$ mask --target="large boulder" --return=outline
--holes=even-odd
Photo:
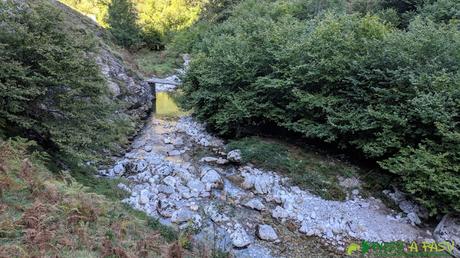
[[[441,221],[436,228],[433,235],[437,242],[441,242],[446,241],[450,243],[454,242],[454,249],[452,255],[458,258],[460,257],[460,215],[445,215]]]

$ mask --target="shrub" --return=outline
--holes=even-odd
[[[457,202],[460,191],[458,185],[459,175],[458,136],[459,130],[460,34],[454,25],[439,24],[419,18],[413,19],[406,30],[398,30],[382,21],[380,16],[356,14],[322,14],[311,19],[301,19],[280,1],[264,3],[248,0],[236,7],[231,17],[221,24],[212,27],[193,44],[195,55],[184,84],[184,96],[181,102],[184,107],[193,109],[197,117],[205,121],[218,133],[231,136],[247,133],[261,125],[275,125],[310,138],[332,143],[349,151],[358,151],[368,158],[379,162],[381,167],[401,177],[402,187],[411,193],[434,213],[460,210]]]
[[[137,21],[137,14],[134,7],[133,3],[129,0],[112,0],[108,6],[108,14],[106,18],[106,21],[109,27],[109,31],[113,34],[118,44],[125,47],[134,47],[140,43],[140,31],[136,23]]]

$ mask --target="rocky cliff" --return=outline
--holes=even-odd
[[[128,63],[124,59],[121,53],[122,49],[116,46],[112,41],[112,36],[103,28],[99,26],[96,22],[65,5],[57,1],[52,2],[65,12],[68,17],[68,21],[72,23],[72,26],[77,27],[94,35],[97,46],[94,53],[87,54],[93,56],[99,66],[103,75],[107,81],[107,85],[111,93],[112,100],[117,101],[121,101],[123,109],[119,111],[124,113],[137,121],[146,117],[151,109],[154,96],[154,88],[149,86],[139,74],[130,68]]]

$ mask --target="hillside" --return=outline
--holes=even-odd
[[[161,256],[178,257],[182,251],[174,244],[177,237],[175,232],[142,214],[133,210],[119,201],[126,193],[115,187],[121,180],[101,180],[93,176],[94,169],[82,163],[89,161],[105,161],[110,154],[119,152],[128,143],[128,139],[141,124],[151,108],[154,95],[151,89],[136,72],[130,69],[122,58],[123,49],[115,45],[110,34],[91,20],[56,1],[15,1],[0,1],[0,149],[0,257],[156,257]],[[77,182],[75,178],[84,183],[87,187]]]

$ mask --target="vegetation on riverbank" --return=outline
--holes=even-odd
[[[460,33],[458,29],[458,13],[452,10],[459,7],[456,1],[289,1],[262,1],[246,0],[234,7],[228,16],[218,22],[201,21],[176,41],[179,48],[191,51],[193,60],[184,85],[183,107],[192,109],[198,118],[207,122],[212,129],[224,136],[246,135],[261,127],[280,127],[308,138],[334,144],[345,151],[358,152],[379,164],[381,168],[397,176],[400,186],[434,214],[460,210],[460,127],[459,123],[460,111]]]
[[[64,171],[57,176],[49,171],[46,165],[48,161],[45,153],[37,151],[38,147],[35,143],[17,138],[0,143],[0,257],[41,257],[45,256],[68,257],[149,257],[181,251],[175,241],[178,235],[168,228],[149,218],[143,213],[132,210],[127,205],[122,205],[117,201],[111,201],[76,182],[69,173]],[[114,192],[117,187],[110,187]]]
[[[358,168],[352,166],[336,159],[330,158],[324,155],[289,144],[282,141],[267,138],[253,137],[244,138],[230,141],[227,147],[229,150],[240,149],[242,153],[243,162],[249,162],[259,167],[283,173],[289,177],[295,185],[301,186],[326,199],[344,200],[346,196],[345,189],[339,185],[338,177],[340,176],[344,178],[359,177]]]

